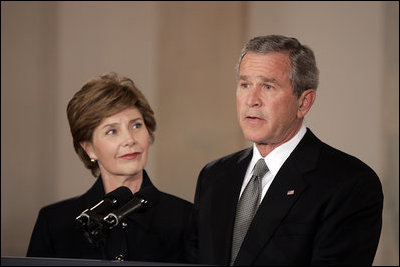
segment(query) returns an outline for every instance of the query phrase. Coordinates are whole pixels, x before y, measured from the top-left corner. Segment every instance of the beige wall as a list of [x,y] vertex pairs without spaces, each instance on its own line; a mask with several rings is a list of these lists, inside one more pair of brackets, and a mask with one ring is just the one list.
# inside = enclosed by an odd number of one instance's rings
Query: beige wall
[[321,81],[316,102],[306,123],[321,139],[334,146],[358,157],[375,169],[381,179],[385,192],[384,225],[375,265],[398,265],[398,91],[398,2],[152,2],[13,2],[1,1],[1,8],[1,195],[1,256],[24,256],[38,211],[41,206],[85,192],[94,180],[74,153],[65,112],[67,102],[86,80],[92,76],[113,70],[132,78],[147,97],[155,111],[158,126],[147,169],[154,183],[162,190],[192,201],[198,172],[205,163],[249,145],[243,138],[236,122],[234,66],[242,46],[247,39],[255,35],[276,33],[295,36],[314,49],[321,74]]
[[225,3],[206,3],[202,2],[188,3],[176,2],[160,6],[160,29],[159,40],[161,45],[158,50],[159,56],[158,73],[158,136],[155,144],[157,180],[159,185],[166,190],[192,201],[194,194],[196,178],[200,170],[208,161],[242,148],[242,139],[240,130],[236,124],[233,68],[244,37],[243,4],[239,2],[229,4]]

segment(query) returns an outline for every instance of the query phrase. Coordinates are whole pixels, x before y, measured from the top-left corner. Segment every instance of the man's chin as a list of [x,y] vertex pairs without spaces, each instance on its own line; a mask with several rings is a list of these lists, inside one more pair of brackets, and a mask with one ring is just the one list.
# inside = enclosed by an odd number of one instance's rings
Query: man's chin
[[254,143],[259,144],[263,144],[265,143],[265,139],[259,136],[257,136],[253,134],[251,134],[245,135],[247,134],[244,135],[247,140]]

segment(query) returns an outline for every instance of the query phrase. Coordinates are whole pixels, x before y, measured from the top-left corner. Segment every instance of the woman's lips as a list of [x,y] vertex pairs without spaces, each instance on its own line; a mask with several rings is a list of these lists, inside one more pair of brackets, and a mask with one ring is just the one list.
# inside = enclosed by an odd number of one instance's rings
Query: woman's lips
[[120,157],[121,158],[130,160],[133,159],[137,158],[141,153],[137,152],[133,153],[126,154]]

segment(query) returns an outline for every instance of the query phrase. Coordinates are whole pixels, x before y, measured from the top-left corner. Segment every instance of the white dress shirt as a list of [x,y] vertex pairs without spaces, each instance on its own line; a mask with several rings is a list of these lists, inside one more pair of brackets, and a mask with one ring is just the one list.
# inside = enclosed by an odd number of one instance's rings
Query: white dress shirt
[[[269,170],[262,179],[262,194],[260,199],[260,203],[265,195],[274,178],[283,164],[290,155],[301,140],[304,136],[306,132],[306,128],[304,124],[303,124],[297,134],[292,138],[288,141],[277,147],[267,155],[264,159]],[[253,156],[247,169],[243,182],[240,194],[241,195],[247,184],[252,176],[254,167],[257,162],[262,157],[254,142],[253,147]]]

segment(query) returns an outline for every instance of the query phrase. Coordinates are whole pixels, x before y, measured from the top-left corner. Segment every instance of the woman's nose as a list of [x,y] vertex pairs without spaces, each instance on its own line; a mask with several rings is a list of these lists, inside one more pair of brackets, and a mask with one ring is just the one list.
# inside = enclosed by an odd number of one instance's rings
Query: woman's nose
[[131,146],[135,144],[136,143],[135,138],[133,133],[126,133],[125,137],[124,138],[123,145],[126,146]]

